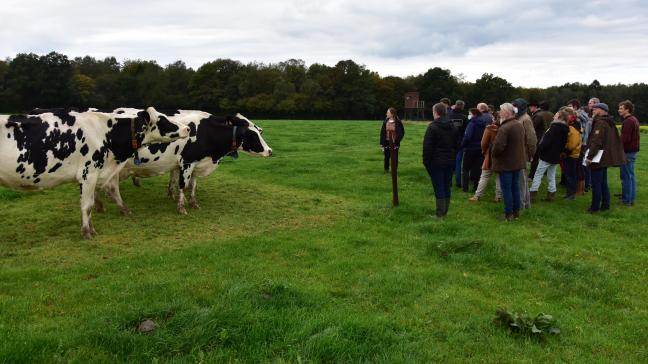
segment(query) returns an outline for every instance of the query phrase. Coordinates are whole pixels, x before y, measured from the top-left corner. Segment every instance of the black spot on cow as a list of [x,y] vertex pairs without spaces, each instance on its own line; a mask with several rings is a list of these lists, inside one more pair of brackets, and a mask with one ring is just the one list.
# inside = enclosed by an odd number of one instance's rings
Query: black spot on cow
[[126,112],[123,110],[119,110],[115,113],[118,114],[123,114]]
[[8,120],[7,126],[13,126],[14,130],[14,139],[16,140],[19,153],[17,162],[31,165],[35,169],[34,178],[39,175],[45,172],[48,162],[48,152],[57,160],[63,160],[70,156],[76,149],[75,136],[71,129],[64,131],[61,128],[55,127],[49,131],[51,125],[38,116],[11,115]]
[[246,129],[242,143],[242,148],[246,151],[250,151],[258,153],[263,153],[264,149],[259,136],[256,132],[250,129]]
[[24,166],[21,162],[16,169],[16,173],[22,174],[27,170],[24,167]]
[[149,145],[148,144],[147,148],[151,154],[164,153],[169,145],[169,143],[154,143]]
[[54,125],[55,129],[56,128],[60,127],[58,126],[58,122],[55,122]]
[[80,149],[80,151],[83,156],[87,155],[87,154],[89,150],[89,148],[87,144],[84,144]]
[[7,135],[8,140],[9,139],[11,139],[11,135],[9,132]]
[[166,117],[160,115],[157,125],[159,127],[160,131],[160,135],[165,136],[169,135],[170,134],[175,133],[177,134],[179,130],[179,127],[175,124],[171,123]]
[[110,119],[108,121],[108,126],[110,129],[113,125],[113,121],[114,120]]
[[158,161],[160,158],[160,156],[158,156],[154,158],[154,161]]
[[76,133],[76,137],[79,141],[80,140],[83,138],[83,131],[80,129],[78,129]]
[[140,159],[141,163],[146,163],[150,161],[150,159],[146,158],[142,158]]
[[33,183],[36,184],[40,182],[40,178],[35,178],[37,179],[34,179]]
[[48,171],[48,173],[52,173],[59,169],[62,165],[62,163],[58,162]]
[[179,151],[180,146],[178,145],[177,145],[174,151],[174,154],[177,155]]
[[115,155],[115,159],[122,162],[132,157],[135,151],[132,145],[132,137],[131,124],[134,123],[136,141],[140,146],[144,138],[145,119],[141,117],[137,117],[133,119],[129,118],[116,118],[111,129],[106,136],[107,146],[113,153]]

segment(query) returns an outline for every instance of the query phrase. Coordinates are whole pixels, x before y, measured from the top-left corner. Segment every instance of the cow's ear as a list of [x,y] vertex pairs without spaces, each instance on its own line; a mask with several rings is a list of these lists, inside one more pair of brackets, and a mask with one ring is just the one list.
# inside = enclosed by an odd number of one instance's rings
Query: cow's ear
[[138,117],[144,119],[146,123],[150,122],[150,114],[146,111],[141,111],[137,113],[137,115]]

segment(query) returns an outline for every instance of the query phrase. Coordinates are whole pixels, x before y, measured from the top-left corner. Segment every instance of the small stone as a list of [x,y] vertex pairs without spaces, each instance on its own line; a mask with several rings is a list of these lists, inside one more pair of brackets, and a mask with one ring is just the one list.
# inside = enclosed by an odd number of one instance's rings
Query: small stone
[[139,332],[144,333],[148,333],[153,331],[156,327],[156,325],[154,321],[150,320],[143,320],[145,321],[141,322],[137,329]]

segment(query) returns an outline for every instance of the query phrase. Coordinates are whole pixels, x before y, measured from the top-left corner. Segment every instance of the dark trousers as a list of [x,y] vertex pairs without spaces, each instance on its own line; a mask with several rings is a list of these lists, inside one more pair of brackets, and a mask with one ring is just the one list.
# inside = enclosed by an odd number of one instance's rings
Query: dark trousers
[[529,179],[533,179],[535,175],[537,168],[540,159],[538,155],[538,154],[537,150],[536,153],[531,163],[531,168],[528,175]]
[[428,173],[431,179],[436,199],[449,199],[451,196],[453,169],[453,165],[446,165],[426,164],[425,166]]
[[[388,146],[384,148],[384,169],[385,171],[389,171],[390,167],[390,150],[389,146]],[[398,147],[396,147],[394,157],[395,155],[395,163],[397,169],[398,163]]]
[[521,203],[520,192],[520,169],[515,171],[509,171],[499,172],[500,183],[502,190],[502,194],[504,202],[504,206],[505,214],[509,215],[520,210]]
[[464,150],[460,148],[456,155],[454,172],[455,170],[455,184],[459,187],[461,187],[462,179],[462,163],[464,155]]
[[607,172],[607,168],[601,168],[597,169],[590,169],[591,173],[592,202],[590,209],[593,211],[606,210],[610,208],[610,194],[608,185]]
[[578,166],[579,160],[575,158],[568,157],[564,159],[564,172],[568,194],[573,194],[576,192],[578,176]]
[[481,174],[481,166],[482,166],[484,157],[483,156],[480,149],[466,149],[464,152],[464,157],[462,173],[463,173],[462,180],[462,188],[464,192],[468,192],[469,186],[468,180],[473,181],[473,190],[476,190]]

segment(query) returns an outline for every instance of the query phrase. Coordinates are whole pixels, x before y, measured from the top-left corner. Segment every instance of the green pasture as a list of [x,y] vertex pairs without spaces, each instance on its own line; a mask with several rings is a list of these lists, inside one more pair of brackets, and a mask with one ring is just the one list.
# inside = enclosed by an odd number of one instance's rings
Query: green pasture
[[[392,209],[390,177],[382,172],[382,154],[378,146],[379,121],[258,121],[275,155],[269,159],[243,155],[237,160],[226,159],[213,175],[199,180],[198,200],[202,208],[180,217],[166,194],[167,177],[144,179],[139,189],[126,180],[122,185],[123,198],[134,214],[123,218],[112,203],[103,214],[92,214],[98,236],[92,241],[81,240],[78,185],[72,184],[37,193],[18,193],[0,188],[0,363],[46,362],[99,363],[139,362],[348,363],[362,362],[381,363],[563,363],[648,363],[648,175],[648,160],[639,152],[637,163],[639,194],[635,207],[623,207],[615,197],[610,211],[594,215],[584,214],[590,202],[589,193],[572,201],[539,202],[512,223],[497,220],[504,207],[494,201],[494,181],[481,203],[468,203],[469,194],[454,190],[447,219],[433,220],[434,203],[430,181],[421,163],[421,145],[426,123],[408,123],[400,157],[399,181],[401,206]],[[513,335],[492,323],[497,308],[554,315],[562,334],[541,340]],[[611,193],[620,193],[619,169],[609,169]],[[137,325],[148,318],[157,324],[151,333],[139,333]]]

